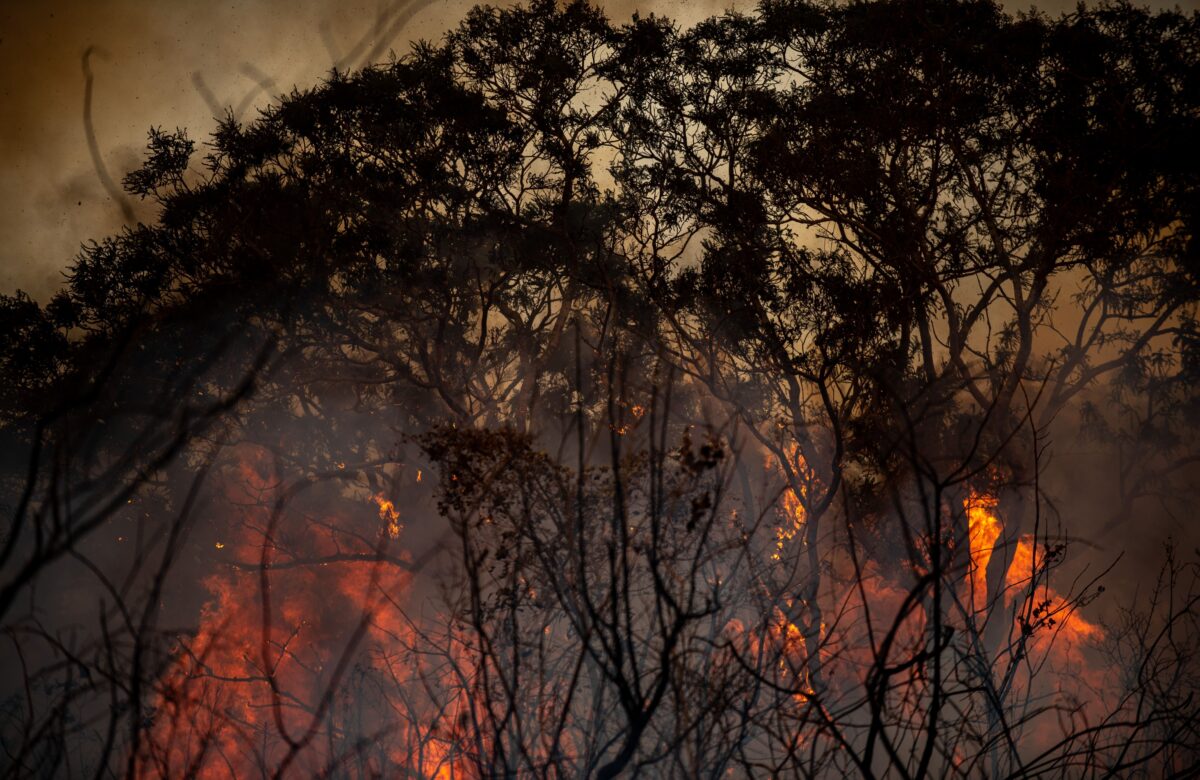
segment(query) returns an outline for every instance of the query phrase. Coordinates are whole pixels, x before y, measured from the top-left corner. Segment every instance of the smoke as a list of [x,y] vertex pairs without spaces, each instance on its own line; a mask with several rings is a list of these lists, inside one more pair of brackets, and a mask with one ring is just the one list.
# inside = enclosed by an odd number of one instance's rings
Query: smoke
[[[369,257],[350,274],[321,277],[320,253],[350,234],[349,220],[328,226],[321,185],[275,200],[270,173],[259,171],[203,206],[230,220],[234,241],[188,244],[206,229],[179,238],[195,255],[148,241],[126,258],[129,287],[158,293],[155,261],[228,264],[235,286],[214,273],[211,289],[143,325],[152,335],[112,361],[117,380],[61,427],[61,460],[47,456],[38,522],[58,533],[60,510],[71,524],[107,501],[116,507],[87,533],[86,558],[72,539],[35,574],[9,628],[24,635],[0,659],[25,673],[5,680],[11,724],[102,721],[107,703],[91,688],[69,709],[79,687],[132,667],[132,691],[115,690],[109,720],[130,719],[135,740],[120,747],[149,774],[177,775],[192,758],[193,738],[212,728],[225,764],[246,771],[255,760],[316,774],[338,756],[360,755],[389,728],[390,747],[359,772],[405,762],[410,736],[393,723],[436,723],[416,739],[423,747],[458,741],[477,703],[451,713],[464,695],[490,697],[547,727],[569,664],[558,656],[542,684],[495,685],[518,670],[527,681],[533,654],[611,639],[577,652],[601,691],[608,680],[628,692],[615,697],[639,738],[668,686],[685,679],[769,680],[778,701],[760,719],[787,733],[815,711],[808,703],[830,692],[874,697],[902,674],[919,700],[928,663],[973,629],[989,605],[965,609],[947,634],[933,628],[940,610],[887,565],[926,583],[930,550],[942,550],[941,513],[961,514],[967,482],[928,502],[914,461],[896,468],[894,506],[863,510],[849,490],[827,494],[836,426],[793,420],[752,419],[750,392],[660,375],[662,342],[642,341],[629,296],[584,293],[532,262],[514,274],[547,301],[528,333],[523,291],[493,278],[504,250],[565,258],[540,229],[513,249],[510,233],[447,222],[455,238],[423,255],[421,229],[383,209],[390,256]],[[1093,578],[1122,553],[1110,590],[1134,594],[1168,534],[1194,543],[1179,511],[1192,466],[1172,467],[1172,452],[1195,447],[1141,431],[1116,439],[1102,424],[1136,412],[1146,397],[1136,385],[1123,397],[1082,395],[1020,445],[1037,460],[1035,492],[1015,489],[980,503],[1037,518],[1038,539],[1014,536],[1013,566],[1031,571],[1028,597],[999,594],[994,626],[1040,632],[1016,657],[1046,641],[1050,613],[1069,601],[1105,616]],[[331,62],[374,58],[419,23],[437,27],[447,6],[378,5],[348,27],[316,6],[304,6],[281,27],[237,5],[202,20],[196,7],[160,15],[195,25],[178,56],[195,60],[184,76],[157,75],[179,93],[148,108],[190,128],[198,141],[221,106],[248,113],[284,84],[314,82]],[[117,109],[156,77],[119,71],[130,60],[132,38],[102,44],[112,56],[93,60],[94,156],[31,195],[42,213],[28,228],[67,240],[94,217],[111,232],[128,220],[96,174],[132,168],[135,145],[114,142],[134,120]],[[171,426],[209,420],[180,459],[153,466],[127,494],[121,482],[170,449]],[[734,713],[719,686],[677,690],[678,724],[702,688],[713,735]],[[870,608],[896,614],[901,665],[878,648],[876,630],[856,619]],[[908,548],[879,533],[865,571],[847,534],[909,523]],[[123,293],[102,280],[111,258],[98,252],[91,269],[97,310],[122,314]],[[724,462],[738,406],[760,439]],[[424,678],[418,706],[395,670],[425,672],[429,656],[445,665]],[[1051,588],[1043,566],[1064,537],[1073,551]],[[136,33],[161,53],[170,48],[152,11]],[[947,433],[948,453],[937,453],[935,434],[912,441],[934,460],[968,450]],[[67,659],[60,668],[27,667],[23,651]],[[460,426],[419,440],[440,414],[458,415]],[[1102,634],[1081,616],[1058,616],[1084,639]],[[44,542],[28,533],[13,547],[36,562]],[[215,54],[197,47],[212,26],[228,25]],[[531,448],[518,434],[466,430],[509,426],[540,431]],[[986,667],[993,649],[984,637],[964,655]],[[639,750],[636,739],[607,764],[615,774]],[[258,391],[250,408],[227,401],[224,390]],[[279,336],[289,360],[255,357]],[[977,563],[951,538],[944,543],[965,570]],[[581,737],[615,744],[602,719]],[[738,647],[759,666],[749,678],[732,653]],[[982,673],[963,664],[965,700]],[[46,264],[24,278],[53,289]],[[47,750],[54,740],[24,739],[20,749]],[[10,495],[20,494],[21,471],[5,474]],[[108,757],[113,739],[80,752]],[[598,592],[626,613],[588,603]],[[30,680],[50,681],[33,695],[20,690]],[[701,445],[702,422],[719,431]],[[481,284],[445,290],[475,274]],[[408,707],[397,722],[378,713]],[[438,685],[459,692],[439,701]],[[609,7],[618,20],[633,6]],[[189,354],[201,369],[180,369]]]
[[[334,63],[354,53],[383,58],[392,47],[401,54],[414,39],[436,40],[474,4],[473,0],[433,0],[429,1],[361,0],[334,4],[326,0],[258,0],[216,4],[194,0],[156,4],[130,0],[97,3],[86,0],[54,0],[42,3],[6,3],[0,10],[0,215],[0,291],[22,289],[44,302],[61,284],[61,272],[85,240],[115,232],[125,222],[119,208],[101,188],[80,189],[80,182],[96,176],[79,116],[84,100],[84,80],[79,64],[82,51],[99,46],[112,56],[95,64],[94,122],[100,155],[116,181],[139,160],[149,126],[185,127],[198,140],[212,129],[214,116],[228,106],[250,113],[290,86],[316,83]],[[606,0],[600,4],[613,20],[627,19],[633,13],[666,15],[686,26],[725,9],[752,10],[749,0],[649,0]],[[1033,4],[1042,12],[1056,14],[1075,7],[1065,0]]]
[[[334,4],[324,0],[268,0],[215,4],[198,0],[149,5],[139,0],[118,0],[101,4],[80,0],[57,0],[45,3],[6,3],[0,10],[0,217],[0,290],[22,289],[43,302],[62,285],[62,271],[87,239],[115,233],[128,220],[99,182],[91,159],[80,115],[86,92],[79,57],[92,46],[109,54],[94,61],[93,121],[99,155],[115,181],[137,166],[150,126],[185,127],[194,139],[202,139],[214,128],[214,119],[228,107],[251,119],[255,109],[295,85],[316,84],[339,60],[345,68],[385,58],[390,50],[403,54],[411,40],[437,40],[475,4],[472,0],[358,0]],[[666,14],[686,23],[723,8],[720,2],[683,3],[676,0],[640,4],[623,0],[604,5],[613,19],[627,18],[635,9]]]

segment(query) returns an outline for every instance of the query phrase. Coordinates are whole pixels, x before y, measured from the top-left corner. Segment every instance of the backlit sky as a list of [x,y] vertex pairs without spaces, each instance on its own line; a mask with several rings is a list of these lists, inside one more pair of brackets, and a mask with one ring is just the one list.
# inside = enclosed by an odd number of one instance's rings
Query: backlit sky
[[[92,116],[100,157],[115,181],[138,164],[149,126],[186,127],[191,137],[200,142],[214,125],[214,106],[263,106],[273,94],[314,84],[337,60],[355,52],[403,53],[413,39],[437,39],[478,0],[17,0],[0,0],[0,293],[22,288],[43,302],[62,284],[62,271],[85,240],[114,233],[124,221],[120,207],[108,195],[93,165],[83,124],[84,84],[82,54],[94,46],[90,62],[94,77]],[[636,10],[668,16],[687,24],[731,6],[749,10],[754,2],[717,0],[602,0],[601,4],[616,22]],[[1073,5],[1069,0],[1037,3],[1042,11],[1057,12]],[[381,14],[394,34],[379,34]],[[1195,9],[1200,0],[1189,0],[1185,7]]]

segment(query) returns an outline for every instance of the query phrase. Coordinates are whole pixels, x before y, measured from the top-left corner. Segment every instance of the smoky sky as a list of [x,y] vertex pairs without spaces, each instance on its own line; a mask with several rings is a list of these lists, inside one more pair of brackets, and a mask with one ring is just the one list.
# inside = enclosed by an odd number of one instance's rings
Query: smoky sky
[[[96,151],[112,182],[138,165],[149,127],[186,128],[193,139],[203,141],[223,107],[244,108],[244,119],[283,91],[315,84],[335,63],[385,59],[390,50],[402,55],[414,39],[436,40],[465,15],[477,0],[210,0],[0,0],[0,238],[0,290],[8,294],[20,287],[42,302],[63,283],[63,271],[84,241],[110,235],[126,222],[128,212],[110,196],[94,163],[84,124],[85,80],[82,55],[90,49],[88,64],[93,76],[91,117]],[[687,25],[725,9],[748,10],[755,4],[744,0],[603,0],[602,7],[617,22],[634,12],[663,14]],[[1057,14],[1073,5],[1065,0],[1037,3],[1038,10]],[[152,211],[131,203],[133,219],[152,219]]]
[[[89,65],[93,74],[92,121],[99,154],[113,182],[138,165],[149,127],[186,128],[193,139],[201,142],[214,125],[215,109],[245,107],[245,119],[281,92],[316,84],[338,60],[352,64],[375,51],[375,61],[407,50],[412,40],[437,40],[475,4],[477,0],[223,0],[170,0],[50,0],[43,2],[0,0],[0,236],[0,291],[23,289],[43,301],[62,284],[62,272],[84,241],[116,232],[126,217],[106,190],[91,159],[83,118],[85,88],[82,54],[91,47]],[[719,1],[655,0],[640,9],[691,22],[723,9]],[[638,6],[624,0],[604,4],[613,18],[628,17]],[[134,218],[149,219],[153,213],[134,203]]]

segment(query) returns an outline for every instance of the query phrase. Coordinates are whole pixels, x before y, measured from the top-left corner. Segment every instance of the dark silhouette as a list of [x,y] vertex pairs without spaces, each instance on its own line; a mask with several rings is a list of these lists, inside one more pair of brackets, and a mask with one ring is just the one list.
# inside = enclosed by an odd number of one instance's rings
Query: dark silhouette
[[[778,0],[682,29],[658,16],[616,24],[591,5],[537,0],[527,7],[474,9],[444,40],[286,96],[248,123],[232,110],[198,155],[185,131],[151,130],[146,163],[123,180],[127,194],[155,203],[159,218],[83,248],[62,291],[42,308],[21,293],[0,298],[0,490],[7,520],[0,550],[0,768],[6,776],[805,777],[1184,776],[1200,759],[1200,554],[1166,540],[1157,578],[1105,593],[1117,555],[1088,549],[1166,516],[1194,529],[1200,274],[1197,253],[1200,17],[1110,3],[1059,17],[1007,15],[991,2],[886,1],[833,5]],[[1087,515],[1051,445],[1065,440],[1088,452],[1105,516]],[[403,3],[380,26],[403,23]]]

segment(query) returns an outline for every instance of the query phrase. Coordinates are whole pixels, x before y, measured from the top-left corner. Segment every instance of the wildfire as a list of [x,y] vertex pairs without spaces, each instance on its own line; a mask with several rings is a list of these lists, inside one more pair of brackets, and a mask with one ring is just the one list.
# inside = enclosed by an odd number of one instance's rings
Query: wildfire
[[784,524],[777,526],[775,530],[775,549],[771,557],[775,561],[781,560],[785,545],[797,536],[806,521],[805,501],[808,497],[808,484],[816,477],[797,445],[792,445],[788,453],[788,459],[793,465],[795,474],[803,481],[799,488],[799,493],[791,484],[784,490],[781,500],[783,510],[787,520]]
[[[262,452],[243,452],[225,485],[233,521],[229,534],[213,545],[240,564],[215,571],[201,581],[208,597],[200,613],[196,634],[177,645],[174,668],[161,681],[154,706],[159,714],[152,739],[144,745],[136,776],[154,778],[187,775],[202,778],[257,775],[260,761],[279,761],[293,740],[313,728],[329,730],[298,754],[290,776],[318,776],[340,756],[355,750],[350,734],[387,733],[387,740],[363,759],[377,775],[388,766],[403,766],[425,778],[467,777],[467,763],[455,727],[468,703],[452,694],[431,704],[404,699],[407,707],[429,706],[429,713],[412,709],[412,717],[399,727],[389,719],[395,703],[380,697],[388,684],[403,687],[411,679],[439,679],[428,661],[411,653],[415,632],[404,612],[412,578],[406,570],[373,560],[334,560],[344,553],[359,521],[353,511],[340,516],[334,508],[299,536],[284,527],[305,520],[306,513],[282,514],[275,542],[263,535],[271,524],[278,485],[263,475],[272,473]],[[391,538],[401,531],[400,514],[394,502],[376,494],[371,498]],[[354,652],[353,671],[336,678],[343,654]],[[320,723],[313,718],[322,699],[332,690],[342,691],[331,699]],[[367,627],[359,645],[349,644],[360,622]],[[255,567],[260,559],[267,562],[261,572]],[[287,567],[279,560],[286,549]]]
[[998,502],[996,497],[972,490],[968,498],[963,502],[968,521],[969,547],[970,560],[968,576],[968,586],[972,595],[972,606],[977,613],[986,609],[987,593],[987,568],[994,550],[994,546],[1002,531],[1002,525],[995,513]]
[[[435,681],[446,674],[445,689],[431,689],[428,713],[415,705],[408,723],[392,731],[371,767],[402,766],[432,779],[471,776],[460,723],[474,705],[452,676],[452,667],[436,672],[406,649],[416,642],[414,626],[403,616],[411,575],[373,563],[346,561],[287,567],[274,566],[266,577],[250,567],[221,570],[202,581],[209,595],[196,636],[181,647],[176,671],[166,679],[158,700],[162,725],[153,742],[167,746],[166,754],[147,757],[141,776],[174,777],[198,760],[200,778],[252,773],[256,753],[276,758],[288,750],[285,737],[305,733],[358,620],[370,623],[357,655],[354,676],[340,680],[345,691],[325,713],[330,739],[392,727],[379,714],[396,701],[372,699],[371,687],[392,684],[402,689],[423,673]],[[780,600],[765,619],[750,626],[735,618],[724,629],[748,659],[758,658],[798,709],[812,704],[815,669],[820,671],[821,685],[834,690],[874,663],[866,649],[876,645],[860,632],[886,630],[892,623],[886,616],[873,628],[834,625],[832,636],[823,621],[817,633],[805,628],[804,616],[795,617],[790,600]],[[266,548],[281,556],[320,558],[345,551],[338,524],[354,524],[380,532],[375,514],[390,538],[398,538],[402,527],[396,502],[377,492],[369,498],[375,511],[368,516],[360,499],[341,519],[332,514],[299,542],[287,538],[284,554],[263,536],[279,486],[266,478],[271,471],[260,464],[243,464],[230,497],[238,516],[232,532],[215,545],[236,561],[257,563]],[[915,655],[925,646],[927,629],[922,605],[905,606],[906,592],[874,568],[865,575],[861,595],[877,616],[899,615],[900,627],[891,651],[895,659]],[[975,492],[963,503],[969,521],[971,602],[977,610],[986,608],[987,569],[1003,532],[996,496]],[[1037,631],[1029,646],[1047,648],[1056,665],[1078,665],[1078,655],[1045,642],[1055,632],[1079,639],[1098,638],[1101,630],[1065,607],[1062,596],[1040,585],[1035,596],[1040,612],[1024,620],[1052,626],[1055,631]],[[784,515],[775,531],[774,558],[779,559],[807,522],[805,508],[816,476],[795,447],[788,455],[799,479],[784,491],[779,504]],[[1045,549],[1028,535],[1018,541],[1006,578],[1005,606],[1027,591],[1030,575],[1044,564]],[[313,741],[296,775],[318,771],[337,754],[332,745]],[[454,638],[456,664],[471,668],[467,642]],[[211,739],[212,759],[197,760],[194,736]],[[264,619],[262,587],[267,587],[273,616]],[[359,721],[364,703],[380,705],[378,712]],[[533,595],[532,586],[522,579],[516,584]]]
[[615,433],[620,436],[625,436],[632,430],[637,427],[638,422],[645,416],[647,409],[644,405],[620,403],[620,405],[628,410],[632,416],[633,422],[610,423],[609,428]]
[[[1065,601],[1056,591],[1047,587],[1044,596],[1033,617],[1043,619],[1049,628],[1059,627],[1061,634],[1069,641],[1097,640],[1104,636],[1104,631],[1100,626],[1087,620],[1075,609],[1064,609]],[[1032,535],[1023,535],[1017,543],[1012,562],[1006,574],[1006,584],[1012,592],[1028,584],[1037,568],[1043,565],[1045,554],[1039,554],[1036,542]]]
[[[973,609],[978,613],[987,610],[987,568],[1004,527],[996,513],[998,497],[973,490],[963,504],[969,527],[970,561],[967,583],[971,593]],[[1039,604],[1035,610],[1034,621],[1027,621],[1027,625],[1039,624],[1052,629],[1056,627],[1069,639],[1080,640],[1097,639],[1103,636],[1103,629],[1085,619],[1074,608],[1065,608],[1066,600],[1048,585],[1041,589],[1045,596],[1035,597]],[[1004,606],[1008,607],[1035,579],[1040,569],[1046,565],[1047,554],[1039,551],[1037,542],[1031,534],[1025,534],[1017,541],[1012,560],[1005,573],[1005,587]]]
[[[803,631],[794,623],[790,621],[782,609],[775,607],[770,620],[758,629],[748,628],[742,620],[734,618],[727,622],[724,630],[727,637],[736,642],[744,642],[750,656],[764,656],[771,659],[781,683],[800,690],[792,695],[796,704],[805,704],[813,692],[808,677],[808,649]],[[820,632],[824,637],[826,626],[822,622]]]
[[386,525],[386,530],[390,538],[394,539],[398,538],[402,526],[399,522],[400,515],[394,504],[391,500],[387,499],[380,493],[375,495],[373,499],[378,508],[379,517]]

